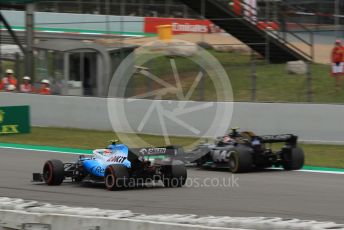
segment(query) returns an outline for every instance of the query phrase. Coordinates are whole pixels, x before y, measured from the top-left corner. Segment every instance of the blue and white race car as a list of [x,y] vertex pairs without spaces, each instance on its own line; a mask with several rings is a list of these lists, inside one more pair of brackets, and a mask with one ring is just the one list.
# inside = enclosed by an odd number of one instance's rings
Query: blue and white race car
[[178,148],[171,146],[155,148],[147,148],[129,149],[125,144],[117,144],[117,141],[113,141],[106,149],[97,149],[93,151],[93,155],[88,157],[82,154],[76,162],[68,163],[63,163],[62,161],[53,159],[45,162],[42,173],[33,173],[33,182],[44,182],[48,185],[60,185],[64,180],[68,179],[74,182],[105,182],[105,187],[109,190],[114,190],[131,187],[154,181],[162,181],[165,187],[180,187],[185,184],[187,176],[186,168],[183,162],[173,158],[178,152]]

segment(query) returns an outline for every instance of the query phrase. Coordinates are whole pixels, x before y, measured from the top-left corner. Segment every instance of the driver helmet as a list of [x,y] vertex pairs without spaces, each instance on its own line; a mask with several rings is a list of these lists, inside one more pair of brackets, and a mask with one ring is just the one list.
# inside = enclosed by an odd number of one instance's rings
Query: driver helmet
[[103,151],[102,155],[105,156],[111,155],[113,151],[112,149],[107,149]]
[[233,138],[240,136],[239,135],[238,129],[240,128],[236,127],[234,128],[232,128],[230,133],[228,135]]
[[225,135],[223,138],[223,142],[226,143],[227,143],[233,140],[229,135]]
[[115,150],[116,146],[115,144],[112,144],[108,145],[107,149],[112,150],[112,151]]

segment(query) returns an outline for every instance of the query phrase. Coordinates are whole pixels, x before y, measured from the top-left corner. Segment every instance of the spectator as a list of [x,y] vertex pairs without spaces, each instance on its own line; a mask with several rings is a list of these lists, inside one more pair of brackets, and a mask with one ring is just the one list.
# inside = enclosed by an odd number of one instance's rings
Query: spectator
[[43,79],[41,82],[41,86],[39,90],[39,94],[48,95],[52,94],[51,93],[50,85],[50,81],[46,79]]
[[129,16],[137,16],[137,15],[136,11],[134,11],[130,13]]
[[3,87],[2,79],[0,79],[0,91],[2,91],[4,86]]
[[287,14],[288,10],[285,4],[280,4],[280,7],[278,13],[280,28],[280,30],[282,34],[283,39],[286,40],[287,25],[287,21],[286,20],[288,16]]
[[7,91],[15,91],[17,87],[17,80],[14,76],[13,74],[13,70],[11,69],[7,69],[6,72],[6,77],[3,78],[1,82],[2,88],[6,90]]
[[24,76],[23,78],[23,82],[20,86],[20,92],[27,93],[29,93],[34,92],[34,88],[32,84],[31,83],[31,78],[27,76]]
[[241,1],[239,0],[234,0],[229,3],[229,4],[233,6],[233,10],[235,14],[240,15],[241,15],[242,11],[241,6]]
[[207,27],[208,32],[210,35],[213,31],[212,26],[210,23]]
[[344,58],[344,48],[342,45],[342,44],[341,40],[337,40],[336,39],[334,49],[333,47],[331,56],[332,68],[332,77],[333,75],[336,79],[336,87],[339,87],[340,85],[340,76],[343,75],[344,71],[343,70],[344,62],[343,64]]

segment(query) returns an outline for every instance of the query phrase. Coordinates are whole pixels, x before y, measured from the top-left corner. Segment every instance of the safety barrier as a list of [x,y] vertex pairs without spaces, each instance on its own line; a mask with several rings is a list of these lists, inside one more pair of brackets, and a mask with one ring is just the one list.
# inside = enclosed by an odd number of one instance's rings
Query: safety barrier
[[[43,12],[35,12],[35,27],[37,30],[49,32],[61,32],[101,33],[114,33],[122,32],[126,35],[132,34],[133,35],[138,35],[157,34],[157,27],[163,25],[171,25],[174,34],[191,33],[198,33],[221,32],[223,31],[216,27],[208,20],[203,20],[183,18],[171,18],[149,17],[127,16],[123,16],[88,14],[61,13]],[[24,29],[25,25],[25,18],[24,11],[1,10],[4,16],[14,28],[12,29]]]
[[[143,35],[144,21],[144,17],[124,16],[111,16],[91,14],[82,14],[62,13],[40,12],[35,12],[35,28],[41,31],[58,32],[58,31],[71,32],[104,33],[121,32],[139,34]],[[25,25],[25,18],[24,11],[19,11],[1,10],[1,12],[14,29],[24,29]]]
[[[326,104],[309,104],[269,103],[259,103],[237,102],[233,106],[233,114],[230,126],[238,126],[243,130],[251,130],[259,134],[271,134],[292,133],[298,135],[301,140],[310,142],[344,144],[344,135],[342,135],[344,128],[343,116],[344,112],[344,105]],[[102,130],[113,130],[109,118],[106,98],[63,96],[49,96],[2,92],[0,95],[0,106],[19,105],[29,105],[31,108],[31,122],[32,126],[61,127]],[[152,102],[149,100],[142,100],[137,103],[129,103],[125,105],[128,123],[133,127],[114,127],[117,132],[134,132],[129,128],[136,127],[139,125]],[[200,129],[206,129],[207,121],[209,120],[214,121],[214,116],[213,107],[206,107],[200,112],[196,112],[183,115],[183,120]],[[153,114],[147,121],[145,125],[140,132],[143,133],[161,135],[162,131],[159,122],[159,118]],[[168,119],[165,119],[167,129],[171,135],[187,136],[191,136],[190,131],[184,129],[174,122]],[[170,107],[176,102],[170,101],[159,101],[162,107]],[[200,106],[207,103],[187,101],[186,106]],[[223,102],[213,102],[221,107],[228,103]],[[222,135],[215,130],[213,135]],[[229,124],[220,124],[225,127]]]
[[26,200],[0,197],[0,229],[19,229],[30,230],[32,229],[61,230],[67,229],[72,230],[80,229],[99,230],[122,229],[133,229],[152,230],[156,229],[167,230],[210,229],[245,230],[250,229],[260,230],[279,229],[313,230],[336,229],[344,229],[344,225],[337,224],[333,222],[323,222],[285,218],[268,217],[242,217],[208,216],[202,217],[194,215],[147,215],[135,213],[125,210],[103,210],[96,208],[91,208],[71,207]]

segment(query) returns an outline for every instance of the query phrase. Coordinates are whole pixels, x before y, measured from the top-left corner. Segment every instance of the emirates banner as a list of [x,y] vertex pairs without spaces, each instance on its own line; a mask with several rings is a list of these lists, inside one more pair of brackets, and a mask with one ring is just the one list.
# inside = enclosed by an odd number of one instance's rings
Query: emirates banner
[[150,33],[157,34],[157,26],[164,25],[171,25],[172,27],[173,34],[192,33],[209,33],[220,32],[220,29],[211,22],[212,21],[206,20],[189,19],[179,18],[164,18],[150,17],[146,17],[144,21],[144,32],[146,33]]

